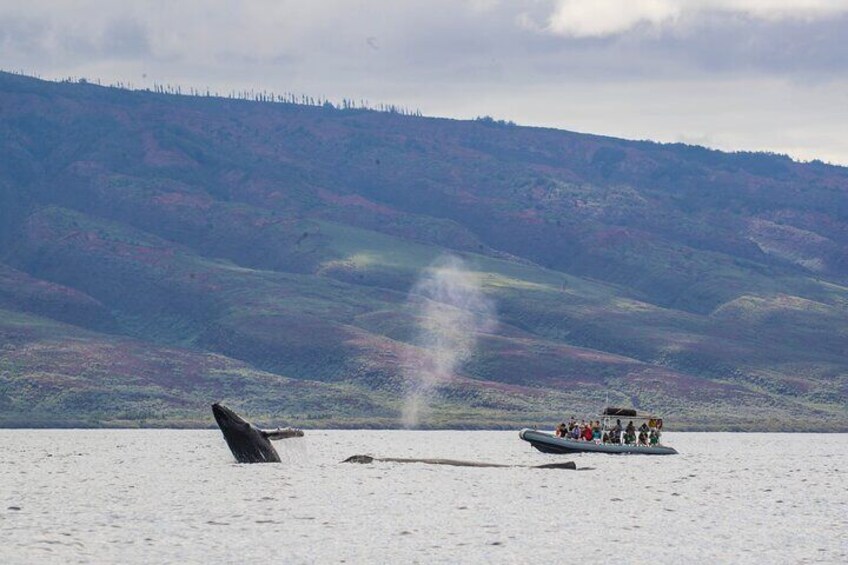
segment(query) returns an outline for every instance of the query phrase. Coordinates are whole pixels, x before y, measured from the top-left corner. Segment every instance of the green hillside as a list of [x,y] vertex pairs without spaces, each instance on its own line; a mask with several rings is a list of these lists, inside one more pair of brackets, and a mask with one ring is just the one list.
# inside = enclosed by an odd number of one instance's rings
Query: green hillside
[[479,331],[477,348],[440,386],[421,425],[432,427],[513,427],[591,413],[608,401],[662,412],[680,429],[848,429],[848,169],[766,154],[726,153],[688,146],[639,142],[483,121],[454,121],[381,112],[128,91],[87,84],[53,83],[0,72],[0,425],[208,426],[208,404],[221,399],[268,423],[308,426],[400,426],[410,366],[421,348],[416,329],[427,323],[409,298],[410,289],[446,254],[457,256],[497,311],[497,325]]

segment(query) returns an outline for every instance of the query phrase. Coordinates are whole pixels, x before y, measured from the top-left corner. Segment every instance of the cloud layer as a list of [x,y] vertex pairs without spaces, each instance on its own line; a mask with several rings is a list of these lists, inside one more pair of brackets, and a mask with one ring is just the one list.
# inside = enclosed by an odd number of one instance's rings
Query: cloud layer
[[848,12],[848,3],[830,0],[590,0],[558,0],[543,29],[556,34],[575,37],[601,37],[624,33],[640,26],[657,30],[680,29],[709,17],[726,17],[750,21],[757,20],[772,22],[791,20],[800,20],[808,22],[825,19]]
[[397,103],[419,108],[426,113],[462,117],[490,114],[519,122],[638,138],[697,141],[728,149],[764,149],[848,163],[848,144],[836,127],[848,122],[846,94],[848,74],[848,0],[528,0],[524,2],[490,0],[364,1],[225,0],[117,3],[100,0],[0,3],[0,45],[5,69],[33,72],[45,77],[81,76],[148,86],[155,81],[221,89],[260,88]]

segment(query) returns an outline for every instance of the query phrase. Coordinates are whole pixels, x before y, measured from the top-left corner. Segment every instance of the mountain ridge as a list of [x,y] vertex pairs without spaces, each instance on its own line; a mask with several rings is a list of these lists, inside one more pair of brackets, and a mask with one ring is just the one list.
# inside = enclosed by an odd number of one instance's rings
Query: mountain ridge
[[[605,398],[663,412],[687,428],[816,429],[811,421],[848,430],[848,169],[766,154],[736,153],[519,126],[334,108],[169,95],[70,83],[53,83],[0,73],[0,211],[0,308],[50,331],[29,335],[20,323],[0,325],[0,406],[10,406],[0,425],[19,425],[27,420],[20,399],[89,424],[202,422],[206,405],[217,399],[254,410],[263,418],[308,425],[391,425],[398,420],[406,383],[402,368],[416,318],[405,298],[422,271],[445,251],[461,256],[497,305],[501,324],[494,333],[480,336],[481,348],[440,392],[426,426],[502,426],[549,422],[573,411],[593,412]],[[163,350],[189,354],[199,366],[214,366],[208,354],[231,360],[229,379],[257,382],[250,398],[201,372],[189,372],[179,387],[166,375]],[[119,399],[125,413],[152,402],[128,383],[139,376],[114,360],[117,379],[106,379],[110,365],[94,354],[106,343],[141,365],[162,398],[145,417],[123,418],[109,404]],[[52,380],[85,382],[91,398],[81,402]],[[50,348],[63,343],[80,353],[76,366]],[[298,408],[319,398],[327,409],[308,414]],[[87,351],[105,368],[91,373]],[[273,378],[291,397],[274,390]]]

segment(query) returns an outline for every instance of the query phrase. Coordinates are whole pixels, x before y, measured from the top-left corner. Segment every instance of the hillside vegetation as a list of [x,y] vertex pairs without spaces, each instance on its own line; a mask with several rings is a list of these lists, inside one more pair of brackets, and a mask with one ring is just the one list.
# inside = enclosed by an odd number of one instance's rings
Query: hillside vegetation
[[497,309],[498,325],[480,334],[476,352],[441,389],[422,425],[434,427],[504,427],[550,423],[565,416],[593,413],[607,401],[661,412],[680,429],[848,429],[848,169],[761,153],[726,153],[685,145],[630,141],[548,129],[520,127],[486,120],[459,121],[363,110],[174,95],[44,81],[0,72],[0,425],[209,425],[208,404],[220,399],[266,422],[310,426],[398,426],[406,383],[404,373],[420,316],[407,301],[409,289],[435,259],[447,253],[461,257]]

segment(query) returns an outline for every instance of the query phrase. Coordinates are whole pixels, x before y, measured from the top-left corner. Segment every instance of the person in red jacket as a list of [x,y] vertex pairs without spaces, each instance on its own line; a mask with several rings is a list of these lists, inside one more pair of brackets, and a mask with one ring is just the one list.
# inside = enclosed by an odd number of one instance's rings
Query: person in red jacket
[[582,433],[582,438],[586,441],[592,441],[593,439],[593,433],[591,425],[586,425],[583,430]]

